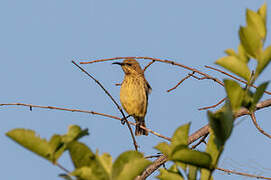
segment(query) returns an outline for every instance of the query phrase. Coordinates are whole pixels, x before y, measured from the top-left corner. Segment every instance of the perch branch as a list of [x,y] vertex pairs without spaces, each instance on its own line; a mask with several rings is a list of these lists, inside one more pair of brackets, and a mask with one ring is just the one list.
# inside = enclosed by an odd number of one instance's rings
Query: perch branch
[[148,67],[152,65],[155,61],[154,60],[152,61],[145,66],[143,70],[145,72]]
[[[72,112],[77,112],[90,114],[103,116],[106,117],[114,119],[121,121],[123,119],[118,117],[106,114],[97,112],[85,110],[75,109],[63,108],[51,106],[43,106],[30,104],[18,103],[7,103],[3,104],[0,104],[0,106],[24,106],[34,108],[32,107],[39,108],[47,109],[60,110]],[[170,141],[171,139],[171,138],[164,136],[148,128],[141,126],[140,127],[153,134],[157,136],[167,140]],[[134,126],[136,126],[136,123],[135,123],[128,121],[128,123]]]

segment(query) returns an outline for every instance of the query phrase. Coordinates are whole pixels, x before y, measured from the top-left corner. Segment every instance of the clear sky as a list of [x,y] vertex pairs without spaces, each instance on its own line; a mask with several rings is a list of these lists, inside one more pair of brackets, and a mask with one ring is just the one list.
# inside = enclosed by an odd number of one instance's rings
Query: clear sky
[[[213,65],[214,61],[224,55],[223,51],[228,48],[235,48],[239,45],[238,30],[240,25],[245,25],[245,8],[256,10],[263,4],[264,0],[190,1],[174,0],[170,1],[158,0],[117,0],[113,1],[97,0],[84,0],[80,1],[62,0],[53,1],[15,0],[9,1],[0,1],[0,53],[1,63],[0,70],[1,84],[0,103],[9,103],[18,102],[88,110],[120,116],[119,112],[110,100],[101,89],[74,66],[70,61],[90,60],[120,56],[149,56],[164,59],[169,59],[203,71],[220,78],[224,78],[219,74],[204,68],[204,65]],[[101,152],[109,152],[114,158],[123,151],[134,149],[128,129],[117,121],[99,116],[85,114],[33,108],[31,113],[27,107],[1,107],[0,137],[1,179],[13,180],[22,179],[56,180],[62,171],[48,162],[16,144],[5,136],[6,132],[14,128],[24,128],[33,129],[43,137],[48,138],[54,133],[64,134],[70,124],[76,124],[84,128],[89,128],[90,135],[82,139],[94,152],[97,148]],[[146,77],[153,89],[149,99],[149,105],[146,123],[148,127],[166,136],[171,136],[177,127],[188,122],[192,122],[191,133],[207,123],[206,112],[196,110],[201,107],[213,105],[225,96],[223,88],[209,80],[199,81],[192,79],[186,81],[177,89],[168,94],[166,90],[172,87],[189,72],[187,70],[156,62],[146,73]],[[238,120],[239,124],[235,127],[232,135],[227,143],[219,164],[220,167],[271,177],[270,158],[271,141],[258,132],[248,117],[243,117]],[[111,65],[111,62],[83,65],[94,76],[110,91],[119,102],[119,88],[113,84],[121,82],[123,77],[120,67]],[[141,151],[148,155],[158,152],[153,148],[158,142],[165,141],[153,135],[137,138]],[[268,132],[270,125],[270,108],[256,113],[260,125]],[[245,179],[247,178],[216,172],[215,179]],[[74,169],[66,153],[59,162],[69,170]],[[271,44],[270,31],[271,5],[268,1],[268,31],[267,44]],[[270,65],[257,83],[270,79]],[[143,66],[148,61],[141,61]]]

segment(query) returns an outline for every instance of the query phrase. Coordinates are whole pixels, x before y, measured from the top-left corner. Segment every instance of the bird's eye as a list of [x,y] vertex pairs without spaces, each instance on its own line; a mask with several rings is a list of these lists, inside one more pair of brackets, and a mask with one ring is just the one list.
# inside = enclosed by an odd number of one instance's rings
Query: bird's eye
[[130,63],[125,63],[129,66],[132,66],[132,64]]

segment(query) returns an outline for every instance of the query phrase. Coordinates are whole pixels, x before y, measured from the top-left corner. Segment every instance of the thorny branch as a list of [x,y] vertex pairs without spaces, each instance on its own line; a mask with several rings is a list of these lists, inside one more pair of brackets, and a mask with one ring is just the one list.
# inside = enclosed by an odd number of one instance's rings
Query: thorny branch
[[77,67],[89,77],[95,81],[102,89],[109,97],[113,102],[121,113],[123,117],[123,119],[127,125],[131,135],[136,152],[138,150],[138,146],[136,140],[132,131],[132,129],[126,118],[124,113],[122,109],[119,105],[111,95],[103,86],[102,84],[86,71],[81,67],[73,61],[71,62]]
[[255,114],[253,111],[250,115],[251,119],[252,119],[253,123],[258,130],[263,134],[268,137],[271,138],[271,135],[265,132],[258,124],[256,120]]
[[[247,82],[232,75],[226,72],[216,68],[209,66],[206,65],[205,67],[219,72],[232,78],[247,85],[248,85],[248,82]],[[264,91],[265,93],[271,95],[271,92],[267,91]],[[258,87],[252,84],[249,85],[252,87],[256,88]]]
[[[19,103],[6,103],[4,104],[0,104],[0,106],[23,106],[30,107],[32,109],[33,107],[36,108],[51,109],[56,110],[60,110],[72,112],[77,112],[90,114],[103,116],[106,117],[114,119],[121,121],[123,119],[118,117],[106,114],[93,111],[85,110],[75,109],[63,108],[51,106],[45,106],[29,104]],[[171,138],[164,136],[148,128],[141,126],[140,127],[153,134],[157,136],[167,140],[170,141],[171,139]],[[134,126],[136,126],[136,123],[135,123],[128,121],[128,123]]]

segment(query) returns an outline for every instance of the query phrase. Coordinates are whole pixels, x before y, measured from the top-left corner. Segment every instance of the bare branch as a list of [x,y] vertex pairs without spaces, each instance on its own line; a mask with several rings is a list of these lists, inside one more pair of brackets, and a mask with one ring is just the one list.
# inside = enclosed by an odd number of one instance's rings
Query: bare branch
[[194,149],[203,142],[206,144],[205,140],[207,137],[209,133],[208,133],[202,137],[196,144],[191,147],[193,149]]
[[226,97],[221,100],[216,104],[211,106],[200,108],[197,110],[204,110],[212,108],[214,108],[225,101],[226,99]]
[[169,60],[164,60],[156,58],[146,57],[116,57],[114,58],[102,59],[90,61],[88,62],[80,62],[80,64],[88,64],[100,62],[110,61],[114,60],[127,59],[142,59],[155,61],[169,64],[181,67],[188,70],[199,74],[205,77],[205,79],[210,79],[219,84],[223,86],[224,86],[223,82],[222,82],[218,79],[211,76],[198,70],[194,68],[192,68],[182,64]]
[[[248,82],[245,81],[230,74],[226,72],[216,68],[209,66],[206,65],[205,67],[219,72],[228,76],[234,79],[247,85],[248,85]],[[249,85],[252,87],[256,88],[258,87],[252,84]],[[265,93],[271,95],[271,92],[265,91],[264,90]]]
[[138,150],[138,146],[136,140],[132,131],[132,129],[126,118],[124,113],[121,107],[120,106],[111,95],[103,86],[102,84],[91,75],[85,70],[73,61],[71,62],[77,67],[89,77],[95,81],[102,89],[109,97],[113,102],[121,113],[123,117],[123,118],[127,125],[131,135],[136,152]]
[[[167,92],[169,92],[175,89],[183,82],[192,76],[193,75],[189,74],[187,76],[182,79],[182,80],[177,83],[177,85],[176,85],[172,88],[167,90]],[[195,72],[191,73],[194,74],[194,73]]]
[[155,62],[154,59],[153,61],[146,65],[143,70],[145,72],[147,68]]
[[235,171],[222,168],[215,168],[218,170],[223,171],[230,174],[237,174],[238,175],[250,177],[260,179],[266,179],[271,180],[271,178],[262,176],[255,175],[246,173],[239,172]]
[[[155,160],[151,165],[146,168],[146,169],[137,180],[143,180],[145,179],[156,170],[163,164],[167,162],[168,160],[167,156],[163,155]],[[190,144],[194,142],[198,139],[204,136],[209,133],[209,125],[205,125],[205,126],[201,128],[191,135],[190,135],[188,139],[188,143]],[[258,110],[271,106],[271,99],[268,99],[261,102],[256,105],[256,110]],[[251,113],[245,108],[241,108],[235,115],[236,118],[241,116],[248,115]]]
[[[3,104],[0,104],[0,106],[24,106],[34,108],[32,107],[39,108],[47,109],[60,110],[72,112],[77,112],[90,114],[103,116],[106,117],[114,119],[121,121],[123,119],[115,116],[114,116],[102,113],[91,111],[86,110],[74,109],[63,108],[51,106],[43,106],[30,104],[18,103],[7,103]],[[166,140],[171,141],[171,138],[164,136],[148,128],[141,126],[140,127],[153,134]],[[128,121],[128,123],[134,126],[136,126],[136,123],[135,123]]]
[[256,120],[255,114],[253,111],[250,115],[251,119],[252,119],[253,123],[258,130],[263,134],[268,137],[271,138],[271,135],[265,132],[258,124]]

